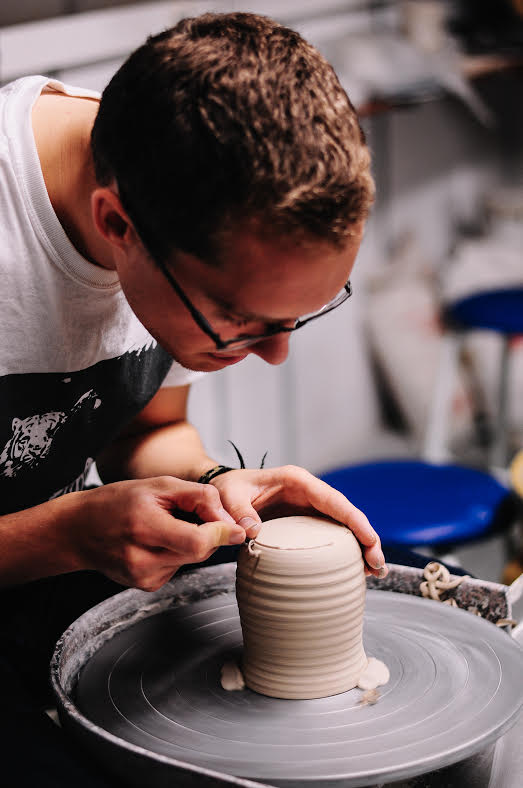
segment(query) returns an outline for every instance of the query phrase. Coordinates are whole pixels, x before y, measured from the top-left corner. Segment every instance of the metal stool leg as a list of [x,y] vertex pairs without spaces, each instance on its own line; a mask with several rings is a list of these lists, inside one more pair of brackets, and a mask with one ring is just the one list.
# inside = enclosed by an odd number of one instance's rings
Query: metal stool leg
[[497,410],[494,437],[494,441],[490,452],[489,463],[492,468],[505,467],[508,460],[508,386],[510,346],[510,336],[504,336],[502,350],[500,374],[499,378]]
[[439,463],[448,460],[450,455],[447,444],[447,440],[449,429],[453,392],[459,364],[459,355],[463,339],[461,334],[452,333],[443,337],[435,388],[430,410],[423,450],[423,456],[427,461]]

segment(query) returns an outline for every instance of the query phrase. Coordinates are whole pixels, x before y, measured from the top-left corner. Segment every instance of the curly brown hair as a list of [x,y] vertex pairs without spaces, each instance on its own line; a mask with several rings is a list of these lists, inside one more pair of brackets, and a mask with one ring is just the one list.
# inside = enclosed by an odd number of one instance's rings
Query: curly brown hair
[[92,134],[92,145],[97,181],[104,186],[116,179],[123,204],[150,254],[165,259],[177,248],[210,261],[218,258],[220,236],[242,223],[255,221],[272,234],[327,240],[340,247],[356,224],[366,217],[374,195],[369,152],[355,111],[335,73],[323,56],[297,33],[268,18],[250,13],[208,14],[183,20],[171,29],[150,38],[128,58],[104,90]]

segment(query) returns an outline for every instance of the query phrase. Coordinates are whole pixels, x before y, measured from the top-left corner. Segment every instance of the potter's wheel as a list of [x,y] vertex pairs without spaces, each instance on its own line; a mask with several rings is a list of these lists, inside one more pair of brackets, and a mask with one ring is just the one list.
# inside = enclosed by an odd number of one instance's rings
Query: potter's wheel
[[[63,721],[85,729],[91,744],[103,740],[103,759],[133,784],[135,755],[166,770],[183,762],[222,775],[232,775],[288,788],[321,783],[322,787],[370,785],[423,773],[463,759],[494,741],[514,722],[523,703],[523,651],[501,629],[471,614],[425,599],[391,592],[369,591],[367,597],[364,631],[365,652],[386,662],[392,675],[377,704],[361,706],[361,690],[353,690],[330,698],[298,701],[268,698],[249,691],[225,692],[219,684],[220,667],[226,660],[241,655],[241,631],[234,593],[234,566],[198,570],[199,589],[188,575],[173,582],[179,601],[169,599],[164,588],[159,596],[127,591],[100,605],[74,623],[76,641],[67,633],[54,658],[54,680],[61,698]],[[81,672],[73,705],[67,697],[67,661],[72,644],[94,628],[102,648],[89,655]],[[146,612],[132,611],[136,599],[149,604]],[[167,785],[167,779],[156,782],[150,770],[147,785]],[[117,618],[118,596],[122,618]]]

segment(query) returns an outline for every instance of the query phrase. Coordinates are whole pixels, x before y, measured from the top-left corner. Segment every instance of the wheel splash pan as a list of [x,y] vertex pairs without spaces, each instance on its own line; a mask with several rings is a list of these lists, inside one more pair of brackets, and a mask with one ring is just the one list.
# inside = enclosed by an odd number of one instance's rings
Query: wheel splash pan
[[523,650],[500,629],[478,617],[433,601],[388,591],[368,591],[363,639],[368,655],[384,660],[392,674],[375,705],[361,705],[362,694],[358,689],[323,699],[304,701],[277,700],[246,690],[228,693],[218,684],[222,662],[241,656],[242,637],[234,593],[235,565],[225,564],[182,574],[154,594],[128,589],[94,607],[74,622],[57,644],[50,671],[62,723],[95,759],[130,786],[160,788],[176,786],[267,785],[288,788],[355,788],[427,774],[423,785],[431,785],[428,773],[469,768],[489,770],[491,749],[496,739],[515,722],[523,703]]

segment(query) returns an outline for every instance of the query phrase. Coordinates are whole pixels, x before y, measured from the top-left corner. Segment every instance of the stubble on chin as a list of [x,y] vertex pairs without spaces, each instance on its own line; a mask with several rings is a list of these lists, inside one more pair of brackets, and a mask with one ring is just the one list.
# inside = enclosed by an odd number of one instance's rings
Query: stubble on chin
[[217,359],[208,356],[204,353],[190,357],[186,357],[184,354],[174,353],[171,351],[167,351],[175,361],[187,370],[199,372],[211,372],[218,371],[226,367],[226,363],[221,362]]
[[[221,370],[231,365],[227,356],[222,359],[213,355],[213,350],[210,348],[198,350],[192,353],[184,353],[183,348],[169,346],[170,343],[163,342],[157,338],[157,340],[166,352],[179,364],[184,368],[191,371],[202,372],[212,372]],[[234,363],[239,363],[243,358]],[[186,345],[190,347],[190,341]]]

